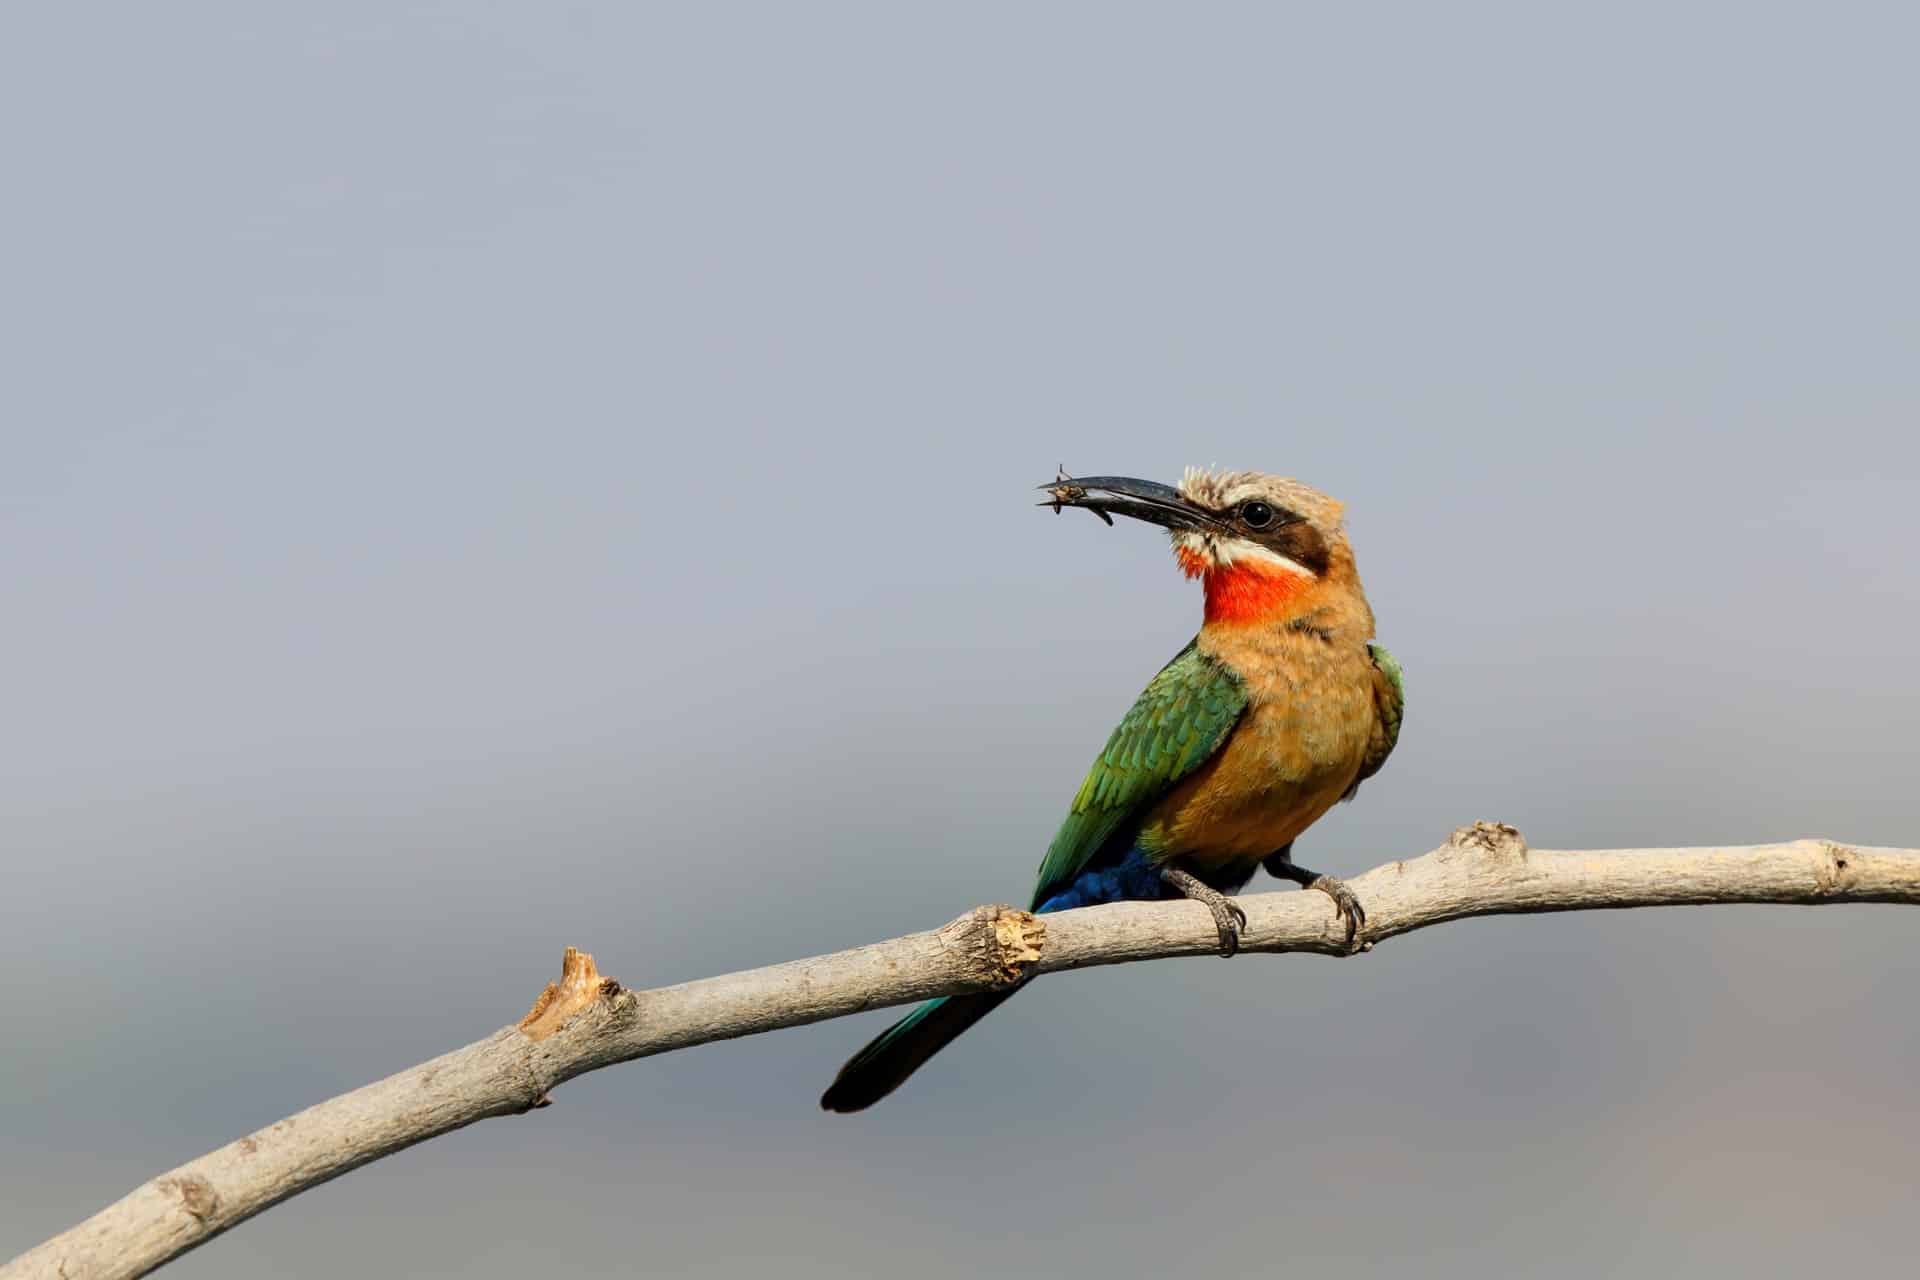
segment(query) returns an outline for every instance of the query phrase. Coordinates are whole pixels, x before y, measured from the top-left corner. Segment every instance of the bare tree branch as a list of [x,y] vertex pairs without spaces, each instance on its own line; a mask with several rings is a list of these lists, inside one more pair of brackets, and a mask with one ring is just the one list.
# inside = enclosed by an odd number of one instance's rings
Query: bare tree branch
[[[551,1090],[577,1075],[631,1059],[936,996],[993,989],[1059,970],[1177,956],[1214,955],[1218,939],[1210,914],[1197,902],[1101,906],[1038,918],[1007,907],[982,907],[939,929],[823,956],[651,990],[633,991],[598,975],[591,957],[568,949],[562,981],[549,987],[524,1021],[451,1053],[319,1104],[155,1178],[86,1221],[0,1267],[0,1280],[140,1276],[281,1201],[368,1162],[487,1117],[520,1113],[546,1104]],[[1857,848],[1816,840],[1746,847],[1578,852],[1531,851],[1513,828],[1478,822],[1425,856],[1386,864],[1348,882],[1365,906],[1368,925],[1351,950],[1442,922],[1478,915],[1721,903],[1920,902],[1920,850]],[[1243,951],[1347,954],[1350,949],[1326,894],[1299,892],[1247,896]]]

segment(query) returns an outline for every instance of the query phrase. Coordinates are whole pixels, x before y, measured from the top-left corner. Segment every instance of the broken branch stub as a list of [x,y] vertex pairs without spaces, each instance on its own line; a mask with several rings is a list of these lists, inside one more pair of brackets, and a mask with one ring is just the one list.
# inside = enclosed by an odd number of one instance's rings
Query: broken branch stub
[[609,998],[619,993],[620,985],[616,980],[599,975],[592,955],[569,946],[564,951],[562,978],[556,983],[549,983],[536,1000],[526,1016],[517,1024],[519,1030],[531,1040],[540,1041],[554,1035],[575,1015],[603,998]]

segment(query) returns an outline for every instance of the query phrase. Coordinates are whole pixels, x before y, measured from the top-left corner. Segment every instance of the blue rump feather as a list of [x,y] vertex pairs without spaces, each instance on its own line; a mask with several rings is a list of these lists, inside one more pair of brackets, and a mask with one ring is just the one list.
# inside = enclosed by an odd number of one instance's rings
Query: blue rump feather
[[1159,865],[1142,849],[1133,845],[1118,863],[1086,870],[1073,880],[1067,888],[1049,898],[1035,909],[1039,913],[1061,911],[1092,905],[1125,901],[1153,901],[1179,896],[1161,877]]

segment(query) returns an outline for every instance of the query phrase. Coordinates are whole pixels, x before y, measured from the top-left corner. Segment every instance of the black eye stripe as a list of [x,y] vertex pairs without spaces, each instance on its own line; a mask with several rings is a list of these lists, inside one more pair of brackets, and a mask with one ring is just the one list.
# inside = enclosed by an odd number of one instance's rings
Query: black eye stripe
[[1324,537],[1301,513],[1262,499],[1249,499],[1222,513],[1219,518],[1237,524],[1247,538],[1280,554],[1317,575],[1326,573],[1330,563],[1330,550]]

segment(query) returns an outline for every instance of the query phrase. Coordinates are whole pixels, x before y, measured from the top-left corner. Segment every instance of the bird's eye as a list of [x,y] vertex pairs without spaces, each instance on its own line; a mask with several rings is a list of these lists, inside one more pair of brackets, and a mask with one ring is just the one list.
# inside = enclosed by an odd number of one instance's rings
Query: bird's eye
[[1242,522],[1249,527],[1257,529],[1266,527],[1272,523],[1275,515],[1273,507],[1266,502],[1254,500],[1245,503],[1240,507],[1239,515]]

